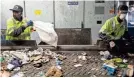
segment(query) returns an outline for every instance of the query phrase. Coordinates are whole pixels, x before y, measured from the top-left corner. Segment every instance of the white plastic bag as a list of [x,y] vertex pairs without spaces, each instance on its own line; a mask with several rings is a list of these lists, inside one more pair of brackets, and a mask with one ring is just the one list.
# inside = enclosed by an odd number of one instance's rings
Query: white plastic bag
[[34,28],[37,32],[38,33],[41,40],[42,41],[48,44],[56,47],[57,46],[58,38],[57,34],[54,29],[54,25],[50,23],[46,23],[41,21],[34,21]]
[[31,40],[36,40],[36,42],[38,45],[41,41],[41,40],[38,33],[36,32],[38,31],[35,31],[31,33]]

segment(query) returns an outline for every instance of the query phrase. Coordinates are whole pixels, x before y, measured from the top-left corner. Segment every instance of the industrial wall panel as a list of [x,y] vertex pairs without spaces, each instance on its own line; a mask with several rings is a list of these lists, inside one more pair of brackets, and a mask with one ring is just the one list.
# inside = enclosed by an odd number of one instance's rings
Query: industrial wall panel
[[68,0],[64,1],[55,1],[55,27],[58,28],[81,28],[81,25],[83,21],[83,1],[78,1],[74,0],[76,1],[71,0]]
[[1,0],[1,29],[6,29],[6,22],[8,18],[12,17],[12,12],[8,9],[12,9],[14,6],[15,5],[21,5],[24,9],[24,5],[22,0]]
[[88,45],[92,43],[90,43],[91,39],[90,41],[91,37],[90,39],[91,35],[90,37],[91,33],[91,32],[90,28],[82,28],[84,29],[78,28],[57,28],[54,30],[56,30],[58,37],[58,45]]
[[[111,17],[115,16],[114,11],[113,13],[114,5],[114,1],[105,1],[101,3],[95,3],[95,1],[85,1],[85,16],[84,20],[85,18],[84,24],[85,26],[83,27],[87,28],[91,28],[91,32],[92,44],[95,44],[97,40],[98,38],[99,40],[98,33],[100,29],[107,19],[111,18]],[[97,7],[101,7],[98,9],[102,11],[103,12],[99,12],[98,10],[95,10],[99,8]]]
[[25,2],[26,10],[26,14],[27,18],[32,20],[35,21],[39,21],[48,22],[52,23],[53,21],[53,15],[54,17],[53,12],[53,1],[52,0],[50,1],[41,0],[37,1],[37,0],[36,1],[32,0],[30,1],[26,0]]

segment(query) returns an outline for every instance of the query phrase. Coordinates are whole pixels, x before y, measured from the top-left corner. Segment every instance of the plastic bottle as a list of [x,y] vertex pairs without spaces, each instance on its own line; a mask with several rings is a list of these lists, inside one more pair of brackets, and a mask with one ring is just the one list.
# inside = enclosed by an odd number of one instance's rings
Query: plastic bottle
[[6,70],[6,66],[7,64],[5,60],[1,55],[0,57],[0,69],[2,70]]

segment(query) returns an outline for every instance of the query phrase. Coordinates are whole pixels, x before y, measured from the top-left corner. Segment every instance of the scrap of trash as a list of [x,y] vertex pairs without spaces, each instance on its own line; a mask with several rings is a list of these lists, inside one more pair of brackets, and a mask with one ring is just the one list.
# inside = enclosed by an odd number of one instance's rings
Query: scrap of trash
[[[20,72],[19,71],[23,65],[31,63],[29,64],[32,64],[34,67],[39,68],[43,66],[43,64],[44,64],[48,62],[52,59],[55,59],[55,65],[50,68],[46,74],[47,75],[42,75],[45,76],[51,76],[58,77],[62,76],[62,71],[61,71],[62,69],[60,65],[64,62],[62,62],[65,58],[66,60],[66,56],[58,54],[49,50],[50,49],[43,50],[42,48],[38,48],[38,49],[33,51],[29,51],[28,49],[21,50],[11,51],[3,51],[0,56],[1,67],[0,68],[1,69],[0,73],[0,77],[25,77],[24,72]],[[14,74],[16,75],[11,75],[11,71],[18,71],[18,73]],[[51,74],[53,71],[57,72],[57,73],[53,75]]]
[[[133,70],[134,66],[133,65],[129,65],[128,60],[126,59],[121,58],[112,56],[108,51],[99,51],[101,58],[97,58],[93,56],[89,55],[85,52],[83,51],[82,53],[78,54],[77,53],[73,55],[75,57],[69,58],[61,53],[57,53],[52,51],[48,49],[45,49],[45,50],[39,47],[37,50],[30,51],[29,49],[18,50],[14,51],[3,51],[0,56],[1,67],[0,68],[1,69],[0,73],[0,77],[24,77],[26,76],[26,72],[20,70],[22,69],[24,65],[31,65],[38,69],[42,67],[48,63],[50,62],[51,63],[52,61],[52,65],[48,66],[47,66],[46,70],[42,71],[39,71],[35,73],[36,77],[62,77],[66,71],[64,67],[65,64],[67,64],[65,61],[71,60],[69,62],[69,66],[66,68],[70,67],[76,69],[82,69],[88,66],[85,65],[89,65],[92,64],[92,61],[95,65],[95,61],[101,61],[100,68],[94,66],[90,68],[90,70],[85,72],[89,74],[89,77],[95,77],[100,76],[93,73],[94,72],[98,72],[101,68],[102,67],[107,72],[108,76],[123,77],[127,76],[129,77],[133,77],[134,69]],[[100,72],[105,75],[105,73],[104,71]],[[13,71],[15,71],[16,72],[12,74]],[[74,72],[69,72],[72,73]],[[103,61],[103,65],[102,63]],[[84,72],[84,70],[82,71]]]
[[130,65],[128,64],[128,60],[126,59],[121,58],[112,56],[113,55],[110,55],[109,51],[100,51],[100,55],[102,56],[101,60],[105,61],[104,62],[103,66],[102,66],[107,72],[109,76],[122,77],[133,77],[134,73],[133,75],[134,71],[134,65]]

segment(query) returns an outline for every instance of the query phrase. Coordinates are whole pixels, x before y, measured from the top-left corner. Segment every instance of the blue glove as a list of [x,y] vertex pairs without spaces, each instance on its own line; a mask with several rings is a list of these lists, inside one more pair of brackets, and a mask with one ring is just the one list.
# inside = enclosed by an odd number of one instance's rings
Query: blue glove
[[27,22],[27,26],[33,26],[33,21],[31,20]]

